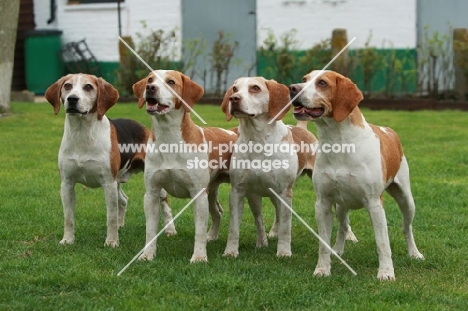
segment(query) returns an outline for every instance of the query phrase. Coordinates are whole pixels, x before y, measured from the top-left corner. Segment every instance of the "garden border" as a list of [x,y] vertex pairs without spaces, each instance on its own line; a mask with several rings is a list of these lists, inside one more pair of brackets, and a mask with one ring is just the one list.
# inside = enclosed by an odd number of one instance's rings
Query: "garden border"
[[[468,101],[461,101],[441,100],[425,98],[403,98],[401,99],[363,99],[359,105],[359,107],[368,108],[374,110],[407,110],[411,111],[420,110],[448,110],[446,109],[455,110],[468,111]],[[204,104],[221,105],[223,98],[209,97],[202,97],[197,104]]]

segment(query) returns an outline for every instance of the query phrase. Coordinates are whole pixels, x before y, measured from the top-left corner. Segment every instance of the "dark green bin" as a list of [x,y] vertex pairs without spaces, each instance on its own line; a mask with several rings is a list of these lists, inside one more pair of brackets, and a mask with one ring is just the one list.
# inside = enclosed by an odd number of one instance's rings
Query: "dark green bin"
[[57,81],[60,77],[64,75],[64,66],[61,55],[61,47],[62,49],[61,37],[62,31],[58,30],[42,29],[37,29],[25,32],[25,65],[26,85],[28,90],[37,94],[44,94],[47,88],[52,84]]

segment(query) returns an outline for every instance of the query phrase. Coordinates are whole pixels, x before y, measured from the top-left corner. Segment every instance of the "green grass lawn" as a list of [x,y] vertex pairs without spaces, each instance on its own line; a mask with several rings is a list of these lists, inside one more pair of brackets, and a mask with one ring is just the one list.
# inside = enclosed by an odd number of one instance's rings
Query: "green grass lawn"
[[[63,216],[59,192],[60,182],[57,167],[57,156],[63,130],[64,112],[55,117],[49,104],[12,103],[13,115],[0,119],[0,310],[26,310],[39,309],[62,310],[214,310],[218,309],[241,310],[466,310],[468,303],[468,272],[467,266],[468,241],[468,114],[455,111],[363,111],[368,122],[392,127],[399,133],[410,166],[413,192],[417,208],[413,227],[418,248],[426,257],[425,261],[411,260],[407,255],[401,228],[401,216],[397,206],[389,196],[384,196],[396,278],[396,282],[379,282],[376,278],[378,262],[373,231],[368,215],[364,210],[350,212],[353,230],[359,240],[358,244],[347,243],[343,257],[358,274],[354,277],[337,259],[333,259],[332,276],[327,278],[312,277],[317,258],[318,241],[298,219],[293,218],[291,258],[276,258],[276,241],[272,240],[268,248],[256,249],[253,219],[249,209],[245,209],[241,232],[239,257],[235,259],[222,257],[226,241],[229,218],[228,198],[229,186],[223,185],[220,192],[220,200],[225,210],[219,240],[208,244],[209,263],[189,264],[193,248],[193,219],[190,208],[175,221],[178,235],[170,238],[163,236],[158,240],[158,254],[153,262],[134,262],[120,277],[116,275],[145,244],[145,221],[143,209],[143,174],[136,175],[124,187],[129,203],[125,227],[120,230],[120,246],[117,250],[104,247],[106,228],[105,204],[102,190],[76,186],[77,198],[75,244],[64,247],[58,244],[63,234]],[[314,194],[311,181],[304,177],[296,183],[292,207],[315,229]],[[134,104],[118,104],[107,113],[109,117],[129,117],[150,126],[150,118]],[[195,110],[212,126],[231,127],[236,125],[235,120],[227,124],[219,107],[198,105]],[[265,199],[264,212],[268,231],[273,219],[273,207]],[[174,216],[189,201],[170,198]],[[285,121],[294,124],[290,112]],[[309,124],[309,129],[315,132],[314,124]]]

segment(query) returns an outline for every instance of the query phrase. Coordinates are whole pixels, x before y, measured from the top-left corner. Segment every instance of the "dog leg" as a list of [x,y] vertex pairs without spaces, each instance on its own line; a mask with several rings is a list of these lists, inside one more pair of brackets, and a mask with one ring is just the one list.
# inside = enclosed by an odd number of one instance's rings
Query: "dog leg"
[[403,224],[402,229],[405,239],[409,256],[412,258],[424,260],[424,255],[420,253],[416,245],[413,234],[412,225],[412,221],[414,217],[415,213],[415,206],[413,198],[411,194],[407,193],[396,184],[393,184],[388,187],[393,189],[388,191],[393,197],[394,197],[398,204],[403,216]]
[[164,226],[168,226],[167,227],[165,231],[167,237],[172,236],[177,234],[177,233],[174,222],[173,223],[172,213],[171,209],[168,203],[168,198],[167,193],[163,188],[160,193],[160,206],[162,207]]
[[212,223],[207,236],[207,240],[210,241],[217,240],[218,236],[219,228],[223,212],[222,208],[218,201],[218,190],[219,184],[214,187],[210,187],[208,195],[209,210],[212,219]]
[[[195,200],[193,209],[194,213],[195,229],[195,238],[194,251],[190,262],[208,262],[206,249],[207,241],[208,211],[208,201],[207,192],[203,191]],[[191,193],[192,198],[198,193]]]
[[144,196],[144,207],[146,222],[146,236],[145,249],[143,253],[139,256],[139,260],[143,261],[144,260],[150,261],[154,258],[156,251],[156,239],[152,243],[151,241],[157,234],[160,216],[160,199],[159,194],[161,190],[148,189]]
[[239,254],[238,250],[239,242],[239,233],[241,220],[244,207],[244,193],[242,193],[236,189],[234,184],[230,192],[230,216],[229,231],[228,235],[227,244],[223,256],[228,257],[237,257]]
[[355,243],[359,242],[358,241],[357,237],[354,234],[350,225],[349,214],[347,214],[346,217],[347,227],[345,240],[351,241]]
[[[291,230],[292,214],[291,210],[278,199],[276,197],[275,202],[275,206],[278,213],[278,234],[277,253],[277,257],[289,257],[292,255],[291,248]],[[281,196],[283,200],[288,206],[292,207],[292,189],[287,189],[283,195]]]
[[106,240],[104,245],[112,247],[119,247],[118,224],[118,195],[118,186],[117,182],[113,182],[106,184],[102,185],[104,193],[107,209],[107,235]]
[[248,203],[250,207],[252,213],[254,217],[254,221],[256,226],[257,232],[257,238],[256,247],[264,247],[268,246],[268,241],[265,229],[262,212],[262,197],[253,193],[247,194]]
[[277,204],[275,204],[275,198],[272,198],[271,196],[270,200],[275,208],[275,215],[273,224],[268,234],[268,238],[276,238],[278,234],[278,214],[279,212],[276,207]]
[[358,241],[351,228],[350,223],[348,210],[344,208],[339,205],[336,205],[336,214],[338,221],[339,227],[338,225],[338,229],[335,246],[332,248],[341,256],[344,252],[345,241],[348,240],[357,243]]
[[[332,206],[331,202],[326,201],[317,196],[317,200],[315,206],[315,214],[316,220],[318,227],[318,231],[319,235],[323,241],[330,245],[331,234],[333,225],[333,219]],[[326,247],[321,241],[319,244],[319,255],[317,264],[314,272],[314,276],[329,276],[331,272],[331,257],[330,259],[331,252],[327,246]]]
[[338,229],[336,238],[336,242],[333,248],[339,255],[342,255],[344,252],[345,241],[348,230],[347,231],[349,224],[349,219],[348,210],[340,205],[336,204],[336,215],[338,222]]
[[74,243],[74,215],[76,203],[75,194],[75,184],[66,183],[62,183],[60,191],[63,208],[64,216],[64,234],[62,239],[59,243],[63,245],[70,244]]
[[380,198],[370,199],[366,208],[370,216],[372,224],[374,229],[375,237],[379,259],[379,267],[377,277],[379,280],[384,281],[388,280],[390,281],[395,279],[393,264],[391,256],[391,251],[388,234],[388,230],[385,212],[382,205]]
[[121,183],[118,183],[118,225],[119,227],[123,227],[125,222],[125,216],[127,208],[128,200],[128,199],[127,195],[123,191]]
[[398,204],[403,217],[403,231],[407,245],[408,253],[411,258],[424,260],[424,256],[419,252],[414,239],[412,228],[412,223],[415,213],[415,206],[410,187],[408,166],[405,157],[403,160],[394,182],[387,189],[388,193],[395,199]]

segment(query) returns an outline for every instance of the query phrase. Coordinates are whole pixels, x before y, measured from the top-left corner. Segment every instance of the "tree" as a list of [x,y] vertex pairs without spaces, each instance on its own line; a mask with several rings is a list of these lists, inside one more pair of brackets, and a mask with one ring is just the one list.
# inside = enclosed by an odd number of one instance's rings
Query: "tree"
[[9,110],[14,60],[14,54],[19,15],[20,0],[10,0],[6,1],[0,1],[0,113]]

